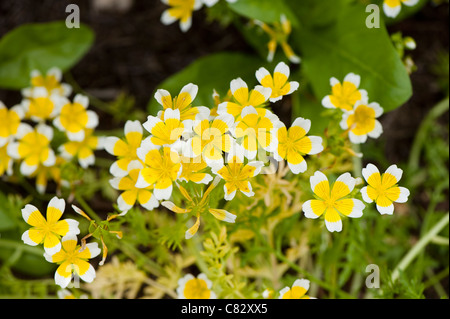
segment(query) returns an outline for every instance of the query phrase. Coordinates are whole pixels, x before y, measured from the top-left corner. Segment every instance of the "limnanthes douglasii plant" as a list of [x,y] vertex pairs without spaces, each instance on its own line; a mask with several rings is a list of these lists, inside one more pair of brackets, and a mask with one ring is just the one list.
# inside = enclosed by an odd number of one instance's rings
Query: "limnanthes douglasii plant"
[[[112,128],[102,122],[102,113],[116,117],[122,99],[108,104],[83,91],[68,71],[65,75],[69,83],[63,83],[63,72],[75,63],[54,66],[48,61],[26,72],[27,81],[15,77],[11,85],[21,89],[22,101],[11,107],[0,103],[0,209],[1,253],[0,295],[17,296],[75,298],[165,298],[198,299],[237,298],[296,299],[382,297],[422,297],[425,288],[432,288],[443,297],[447,294],[438,280],[448,277],[448,265],[437,272],[423,264],[420,276],[409,267],[427,244],[439,245],[440,251],[432,260],[441,262],[441,256],[449,253],[445,235],[438,235],[448,223],[448,214],[427,212],[426,227],[415,229],[411,198],[417,190],[417,158],[409,164],[388,162],[373,154],[383,136],[382,117],[405,102],[412,95],[408,70],[387,34],[383,21],[382,29],[371,32],[365,24],[366,11],[359,1],[223,0],[163,0],[166,7],[159,20],[169,29],[176,21],[183,33],[189,32],[196,18],[195,12],[204,6],[209,18],[233,24],[255,50],[254,56],[225,52],[201,58],[156,87],[144,117],[141,112],[121,113],[121,124]],[[396,17],[404,6],[413,8],[418,1],[385,1],[381,4],[387,17]],[[37,269],[36,280],[20,279],[16,272],[24,271],[28,263]],[[368,264],[380,268],[376,286],[366,280]],[[4,185],[14,185],[29,196],[3,195]],[[352,42],[335,34],[358,29]],[[90,32],[85,25],[79,32],[89,48]],[[405,233],[413,230],[422,234],[415,245]],[[442,184],[439,194],[434,195],[434,209],[448,185]],[[437,106],[439,115],[448,107],[448,99]],[[316,19],[326,11],[327,26]],[[46,26],[53,32],[62,32],[56,24]],[[282,116],[286,106],[292,111],[292,116]],[[326,9],[332,1],[336,12]],[[16,288],[19,281],[29,290]],[[10,36],[20,39],[20,30]]]

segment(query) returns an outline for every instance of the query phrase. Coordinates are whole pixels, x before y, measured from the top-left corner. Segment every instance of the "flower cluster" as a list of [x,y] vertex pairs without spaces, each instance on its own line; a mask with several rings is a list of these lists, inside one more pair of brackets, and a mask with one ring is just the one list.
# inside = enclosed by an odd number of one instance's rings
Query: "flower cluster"
[[[323,149],[321,137],[307,135],[312,123],[308,120],[301,118],[296,119],[289,130],[267,106],[294,92],[299,86],[298,82],[288,81],[290,74],[289,66],[282,62],[276,66],[273,75],[263,67],[256,71],[256,78],[261,83],[252,89],[240,78],[232,80],[230,84],[230,97],[223,101],[217,101],[217,112],[212,112],[208,107],[193,105],[199,88],[193,83],[185,85],[177,96],[173,97],[170,92],[159,88],[155,94],[155,98],[163,109],[155,116],[150,115],[142,125],[137,121],[129,121],[125,123],[125,138],[109,137],[105,139],[105,150],[118,158],[112,165],[110,171],[114,177],[110,182],[113,187],[121,192],[117,202],[119,210],[125,213],[137,202],[146,209],[151,210],[161,205],[178,214],[193,214],[196,218],[194,225],[186,231],[186,238],[191,238],[198,230],[200,223],[200,215],[207,211],[219,220],[234,223],[237,216],[224,210],[209,207],[209,193],[224,179],[224,199],[230,202],[239,192],[249,197],[253,195],[251,180],[263,171],[267,162],[258,159],[270,157],[276,161],[286,161],[294,175],[303,172],[308,168],[304,156],[320,153]],[[181,182],[204,184],[206,189],[203,193],[193,196],[182,186]],[[175,187],[184,195],[187,207],[181,209],[169,200]]]
[[[61,82],[62,74],[60,69],[52,68],[44,76],[38,71],[31,72],[31,86],[22,90],[23,99],[21,103],[9,109],[0,101],[0,176],[4,174],[12,175],[14,161],[20,164],[20,173],[27,177],[36,177],[36,187],[39,193],[45,193],[48,179],[53,179],[59,187],[69,183],[61,178],[61,166],[73,158],[77,159],[81,167],[86,168],[94,163],[95,159],[93,151],[102,148],[102,143],[100,138],[93,135],[93,131],[98,124],[98,117],[96,113],[87,109],[89,104],[88,98],[80,94],[76,95],[72,102],[69,98],[72,91],[71,86]],[[59,132],[63,133],[65,141],[59,145],[55,145],[54,136]]]
[[32,246],[43,245],[45,251],[44,256],[48,262],[55,263],[59,265],[54,275],[55,283],[63,288],[67,287],[71,281],[72,275],[76,275],[86,282],[92,282],[95,277],[95,269],[87,260],[96,257],[100,252],[97,243],[90,243],[83,246],[77,245],[78,240],[76,236],[80,233],[78,220],[70,219],[66,219],[60,220],[65,210],[65,200],[54,197],[49,202],[46,213],[46,218],[44,218],[41,212],[34,206],[28,203],[22,210],[22,216],[26,223],[33,227],[23,232],[22,239],[24,243]]
[[367,91],[359,88],[361,80],[360,76],[353,73],[349,73],[345,77],[342,83],[334,77],[330,79],[330,84],[332,88],[332,93],[324,97],[321,104],[326,108],[333,109],[339,109],[343,112],[340,124],[341,128],[346,131],[351,142],[355,144],[365,143],[368,137],[377,138],[382,134],[383,130],[381,124],[377,119],[383,114],[383,108],[376,102],[369,103],[369,100]]

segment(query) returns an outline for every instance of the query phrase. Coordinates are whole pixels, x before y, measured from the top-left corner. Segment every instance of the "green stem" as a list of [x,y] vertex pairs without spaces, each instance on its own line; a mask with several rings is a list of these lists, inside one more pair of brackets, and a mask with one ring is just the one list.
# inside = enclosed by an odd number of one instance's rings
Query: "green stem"
[[447,213],[442,219],[419,240],[403,258],[394,270],[391,277],[392,282],[394,282],[398,279],[400,272],[406,270],[406,269],[414,259],[425,247],[444,227],[448,225],[449,221],[449,213]]
[[75,194],[75,199],[77,200],[88,215],[97,222],[100,222],[101,220],[101,219],[89,205],[80,194]]
[[448,97],[442,101],[432,108],[423,121],[420,126],[413,143],[411,150],[408,164],[409,172],[415,172],[419,169],[420,161],[420,156],[422,148],[426,141],[428,131],[432,124],[434,120],[446,112],[449,108],[449,99]]
[[17,250],[21,250],[23,252],[27,252],[31,254],[38,255],[36,256],[42,257],[45,251],[37,247],[28,246],[16,241],[5,239],[0,239],[0,247],[4,248],[8,248]]

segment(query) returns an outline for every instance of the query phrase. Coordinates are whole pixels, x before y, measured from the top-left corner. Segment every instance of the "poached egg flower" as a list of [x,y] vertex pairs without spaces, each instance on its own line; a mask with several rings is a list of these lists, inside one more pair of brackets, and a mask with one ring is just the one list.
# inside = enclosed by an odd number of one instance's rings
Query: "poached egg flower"
[[273,77],[268,70],[262,67],[256,71],[256,77],[259,82],[263,87],[270,88],[272,93],[269,100],[273,103],[281,100],[283,96],[288,95],[292,93],[298,89],[299,83],[295,81],[288,82],[290,74],[290,70],[288,65],[283,62],[279,62],[275,68]]
[[306,294],[306,293],[309,289],[310,285],[310,281],[305,279],[297,279],[293,284],[291,288],[287,287],[284,288],[280,290],[279,294],[279,299],[311,299],[311,297],[307,295]]
[[54,93],[50,93],[43,87],[36,87],[32,92],[30,97],[22,101],[21,105],[25,111],[25,116],[29,118],[35,122],[43,122],[47,120],[51,120],[55,118],[59,113],[63,103],[64,99],[59,95]]
[[65,159],[70,160],[75,157],[77,158],[78,162],[82,168],[86,168],[91,165],[95,164],[95,158],[94,151],[99,150],[104,148],[104,138],[93,135],[93,129],[86,129],[84,138],[81,142],[75,141],[70,141],[63,144],[59,147],[60,155]]
[[165,4],[172,7],[164,11],[161,17],[161,22],[166,25],[170,25],[176,21],[179,20],[180,29],[184,32],[188,31],[192,24],[192,17],[193,11],[200,9],[203,4],[202,0],[160,0]]
[[151,143],[159,146],[166,145],[170,145],[176,142],[186,130],[184,123],[180,119],[180,109],[167,109],[164,113],[164,121],[156,117],[152,116],[148,116],[147,122],[143,123],[143,127],[151,134],[150,139]]
[[264,87],[260,85],[256,86],[253,90],[249,91],[248,87],[245,81],[240,78],[231,81],[230,85],[230,89],[232,96],[232,101],[222,103],[218,105],[218,114],[230,114],[236,118],[238,118],[245,107],[249,106],[253,106],[255,108],[262,108],[271,96],[273,90],[269,87]]
[[54,253],[45,253],[44,256],[48,262],[60,264],[54,275],[55,283],[62,288],[66,288],[69,284],[74,273],[84,281],[90,283],[95,279],[96,273],[94,267],[86,260],[94,258],[99,255],[101,251],[99,248],[97,243],[88,243],[83,247],[77,244],[78,241],[76,235],[67,235],[61,239],[62,248],[58,252]]
[[179,299],[217,299],[216,294],[211,290],[212,286],[212,282],[209,280],[205,274],[201,273],[196,277],[190,274],[185,275],[184,277],[178,280],[177,294]]
[[44,87],[50,95],[53,94],[66,97],[70,95],[72,91],[72,87],[68,84],[64,83],[61,83],[62,77],[62,70],[56,67],[52,67],[54,68],[49,69],[44,76],[39,70],[33,70],[31,73],[31,87],[23,89],[22,92],[23,96],[27,97],[31,97],[34,89],[38,87]]
[[13,139],[13,138],[17,133],[21,120],[24,116],[24,112],[21,106],[17,105],[9,109],[0,101],[0,148],[6,144]]
[[172,194],[173,184],[177,179],[181,173],[182,167],[179,154],[168,147],[160,148],[150,143],[144,143],[141,147],[137,149],[137,154],[140,160],[144,163],[144,167],[140,170],[136,184],[136,188],[146,188],[153,186],[154,190],[153,193],[158,200],[168,200]]
[[125,123],[124,130],[125,138],[121,139],[115,136],[105,137],[105,149],[108,153],[117,157],[118,159],[110,166],[110,173],[114,176],[125,176],[128,172],[128,166],[133,160],[138,160],[137,151],[141,144],[143,136],[143,129],[141,124],[138,120],[134,121],[129,120]]
[[21,123],[18,128],[18,131],[16,137],[18,141],[9,143],[7,149],[8,155],[15,159],[21,159],[23,160],[20,166],[20,172],[25,176],[30,176],[36,171],[40,164],[47,167],[52,166],[55,164],[56,159],[54,151],[50,148],[50,143],[53,137],[53,130],[51,127],[44,124],[38,124],[34,129],[29,125],[25,123]]
[[80,142],[84,140],[85,134],[85,129],[94,129],[98,124],[98,115],[94,112],[90,110],[87,110],[89,102],[88,98],[78,93],[74,98],[73,104],[67,99],[63,99],[63,105],[58,116],[53,121],[53,123],[57,128],[66,133],[69,140]]
[[356,102],[353,109],[350,111],[344,111],[340,125],[343,130],[348,130],[349,138],[352,143],[356,144],[365,143],[368,137],[377,138],[382,134],[383,130],[381,123],[376,119],[383,114],[383,108],[378,103],[374,102],[369,104],[367,101],[361,100]]
[[384,0],[383,5],[383,9],[387,17],[395,18],[401,11],[402,4],[408,6],[412,6],[416,5],[419,1],[420,0]]
[[60,220],[61,217],[65,209],[65,203],[64,199],[58,199],[57,197],[53,197],[50,201],[47,208],[46,217],[45,219],[39,210],[34,206],[28,203],[22,210],[22,216],[26,223],[32,226],[29,230],[25,231],[22,236],[23,243],[33,246],[43,243],[44,249],[47,254],[53,254],[57,252],[61,249],[61,245],[60,240],[62,236],[76,235],[80,233],[78,226],[78,221],[71,219]]
[[306,154],[311,155],[317,154],[323,151],[322,138],[318,136],[309,136],[305,135],[309,132],[311,126],[311,122],[310,120],[299,117],[293,123],[291,127],[287,130],[284,125],[277,130],[278,147],[274,153],[275,158],[279,161],[284,159],[286,160],[291,171],[295,174],[306,172],[307,166],[305,159],[303,158]]
[[394,211],[394,207],[393,202],[404,203],[408,200],[410,193],[407,188],[398,186],[398,183],[402,177],[403,171],[395,165],[392,165],[381,175],[378,169],[375,165],[369,163],[362,171],[363,176],[368,184],[360,190],[364,201],[368,203],[376,202],[377,211],[378,210],[380,214],[387,214],[392,215]]
[[332,94],[324,97],[322,101],[322,105],[326,108],[338,108],[344,110],[351,111],[358,100],[367,100],[368,95],[367,91],[359,89],[361,78],[360,76],[353,73],[350,73],[345,76],[343,83],[334,77],[330,78],[330,84],[332,88]]
[[345,173],[339,176],[331,189],[327,176],[320,171],[316,171],[310,179],[311,188],[318,199],[309,200],[304,203],[302,207],[305,217],[309,218],[316,219],[324,214],[326,228],[331,232],[340,232],[342,229],[342,222],[340,214],[348,217],[357,218],[361,217],[365,206],[361,200],[346,197],[353,191],[356,181],[349,173]]

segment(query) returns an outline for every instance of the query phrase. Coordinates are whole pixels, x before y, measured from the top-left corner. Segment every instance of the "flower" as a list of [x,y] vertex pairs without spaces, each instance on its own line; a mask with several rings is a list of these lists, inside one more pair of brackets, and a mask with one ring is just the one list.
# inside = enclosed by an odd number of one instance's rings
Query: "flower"
[[141,144],[143,136],[143,129],[141,123],[138,121],[132,121],[128,120],[124,127],[125,139],[120,139],[116,136],[106,137],[104,143],[105,150],[110,154],[118,157],[118,160],[113,163],[110,168],[110,173],[114,176],[124,176],[128,173],[127,169],[131,161],[138,160],[137,151]]
[[322,138],[317,136],[305,136],[309,131],[311,126],[311,122],[310,120],[299,117],[293,123],[288,131],[284,125],[278,129],[277,134],[278,146],[274,154],[276,159],[279,161],[286,159],[289,167],[294,174],[302,173],[306,171],[307,167],[306,161],[304,160],[303,156],[307,154],[310,155],[317,154],[323,151]]
[[59,114],[63,101],[64,101],[60,95],[54,93],[50,93],[43,87],[36,87],[32,92],[30,97],[28,99],[24,99],[21,104],[22,107],[25,111],[25,117],[30,119],[36,122],[42,122],[46,120],[50,120],[55,118]]
[[46,220],[35,206],[28,204],[21,210],[22,216],[26,223],[34,227],[32,227],[23,233],[22,237],[23,243],[33,246],[43,243],[44,249],[46,253],[51,254],[58,252],[61,248],[60,238],[63,236],[76,235],[80,233],[78,220],[70,219],[59,220],[61,217],[65,209],[65,203],[64,199],[58,199],[57,197],[53,197],[49,202],[46,213]]
[[36,189],[40,194],[44,194],[46,190],[47,186],[48,179],[51,178],[58,186],[63,185],[67,186],[68,182],[61,178],[61,166],[67,161],[60,156],[56,156],[55,164],[51,166],[47,167],[40,164],[38,168],[35,172],[36,178]]
[[295,54],[291,46],[287,42],[292,29],[291,23],[284,14],[280,16],[280,23],[274,23],[272,28],[265,23],[258,20],[254,20],[255,24],[259,26],[269,35],[270,39],[268,46],[269,53],[268,54],[267,60],[272,63],[278,44],[280,44],[286,56],[291,62],[296,64],[300,63],[301,59]]
[[200,9],[203,4],[201,0],[160,0],[165,4],[173,7],[164,11],[161,17],[161,21],[164,25],[168,25],[180,19],[180,29],[184,32],[188,31],[192,24],[192,17],[193,11]]
[[366,167],[362,169],[362,174],[368,185],[361,189],[361,192],[364,202],[371,203],[375,201],[377,209],[381,214],[393,214],[394,208],[393,202],[404,203],[408,200],[410,193],[408,189],[404,187],[399,187],[398,184],[402,176],[403,171],[395,165],[391,165],[381,176],[378,168],[374,165],[369,163]]
[[400,13],[401,9],[401,5],[403,4],[407,6],[412,6],[416,5],[419,1],[420,0],[384,0],[383,7],[385,14],[389,17],[394,18]]
[[272,91],[270,98],[270,102],[276,102],[282,99],[284,95],[289,95],[298,89],[299,83],[295,81],[287,82],[290,75],[290,70],[288,65],[283,62],[279,62],[275,68],[273,78],[268,70],[262,67],[256,71],[256,77],[259,82],[263,87],[270,88]]
[[232,141],[232,137],[227,133],[234,124],[234,117],[228,114],[223,114],[216,117],[211,121],[207,118],[204,118],[205,114],[197,118],[193,125],[193,136],[186,143],[184,152],[186,156],[195,158],[201,156],[209,166],[223,165],[223,158],[222,153],[230,151]]
[[45,167],[53,166],[56,160],[54,152],[50,147],[50,143],[53,137],[53,129],[49,126],[42,124],[37,125],[34,129],[29,125],[25,123],[21,123],[18,128],[18,131],[16,135],[18,142],[12,142],[8,144],[7,151],[9,156],[15,159],[23,159],[20,168],[20,172],[25,176],[29,176],[35,172],[41,163]]
[[207,184],[213,179],[211,175],[205,172],[207,170],[208,166],[201,155],[195,158],[191,158],[183,156],[181,156],[182,171],[178,179],[182,181],[186,181],[187,182],[191,181],[195,183],[202,184]]
[[75,141],[70,141],[63,144],[58,148],[62,157],[70,161],[73,157],[77,157],[79,163],[82,168],[86,168],[91,165],[95,164],[95,159],[94,150],[98,150],[104,148],[104,138],[99,137],[92,135],[94,130],[90,129],[85,129],[85,136],[83,140],[79,142]]
[[360,84],[361,79],[360,76],[353,73],[350,73],[346,75],[342,84],[336,78],[332,77],[330,80],[330,84],[332,87],[332,94],[327,96],[322,99],[322,105],[327,108],[339,108],[343,110],[351,111],[356,102],[360,100],[367,100],[367,91],[358,89]]
[[174,96],[173,100],[171,94],[167,91],[163,89],[159,89],[155,94],[155,98],[160,105],[162,105],[164,110],[157,115],[160,119],[164,118],[164,111],[167,109],[179,109],[180,113],[180,121],[189,120],[194,120],[197,113],[209,112],[209,109],[205,107],[192,107],[191,105],[196,96],[198,92],[198,86],[194,84],[190,83],[182,88],[178,96]]
[[185,126],[181,120],[180,122],[180,110],[178,109],[173,110],[169,108],[164,113],[164,121],[156,117],[152,116],[148,116],[147,120],[142,126],[151,134],[150,139],[151,143],[159,146],[166,145],[170,145],[176,142],[181,136],[185,131]]
[[217,299],[216,294],[211,290],[212,286],[212,283],[207,277],[204,273],[200,273],[197,278],[190,274],[185,275],[184,277],[178,280],[177,294],[179,299]]
[[345,130],[349,130],[349,138],[352,143],[357,144],[366,142],[368,136],[372,138],[378,138],[382,134],[383,130],[381,123],[376,119],[382,115],[384,109],[379,104],[374,102],[369,104],[366,100],[361,100],[356,102],[353,109],[350,111],[344,111],[342,119],[340,123],[341,128]]
[[237,190],[241,191],[245,195],[249,197],[254,195],[250,181],[250,178],[254,177],[260,173],[261,169],[264,165],[264,163],[260,161],[254,161],[250,162],[245,165],[243,162],[243,156],[235,155],[229,159],[227,165],[224,166],[216,171],[216,174],[223,178],[225,180],[224,191],[225,193],[224,198],[229,201],[235,197]]
[[72,104],[68,99],[63,99],[64,102],[59,115],[53,121],[53,123],[57,128],[66,133],[69,140],[80,142],[84,140],[85,134],[85,129],[94,129],[98,124],[98,115],[94,112],[87,109],[89,102],[88,97],[77,93]]
[[144,167],[140,170],[136,186],[138,188],[148,188],[149,186],[153,186],[156,199],[161,200],[168,200],[172,194],[173,186],[173,182],[180,176],[182,167],[180,161],[180,157],[177,152],[173,151],[170,147],[159,148],[151,143],[144,143],[141,147],[137,149],[137,154],[140,160],[144,163]]
[[305,279],[298,279],[293,283],[292,288],[286,287],[279,291],[280,294],[279,299],[313,299],[309,296],[305,294],[308,290],[310,286],[310,281]]
[[256,157],[257,153],[260,148],[266,151],[271,152],[275,150],[277,145],[276,130],[283,125],[282,124],[278,117],[268,110],[264,110],[264,112],[259,111],[252,106],[247,106],[242,111],[241,116],[241,120],[237,122],[235,126],[231,131],[234,136],[244,148],[245,152],[245,156],[249,159],[253,159]]
[[115,177],[109,181],[112,187],[115,189],[123,191],[119,197],[117,201],[119,210],[125,212],[132,208],[137,200],[140,205],[148,210],[152,210],[159,206],[159,202],[152,193],[151,188],[138,188],[135,186],[139,175],[140,170],[144,167],[140,161],[136,160],[131,162],[128,167],[128,175],[121,177]]
[[8,154],[7,150],[8,146],[8,144],[3,145],[5,146],[0,146],[0,176],[1,176],[6,173],[8,175],[12,175],[13,171],[12,168],[13,164],[13,160],[12,159]]
[[236,118],[240,115],[244,108],[248,106],[252,106],[255,108],[262,108],[267,101],[270,97],[272,92],[271,88],[265,87],[259,85],[249,92],[247,84],[240,78],[231,81],[230,86],[231,94],[232,92],[233,101],[220,103],[218,107],[218,114],[230,114]]
[[72,90],[71,86],[65,83],[61,83],[62,77],[62,72],[58,67],[53,67],[47,71],[46,75],[44,77],[39,70],[33,70],[31,73],[31,87],[22,90],[22,95],[26,97],[31,97],[34,89],[38,87],[42,87],[46,89],[49,95],[54,94],[67,97],[71,94]]
[[6,144],[11,141],[15,134],[17,134],[18,128],[22,118],[24,117],[24,112],[21,106],[17,105],[8,110],[4,104],[0,100],[0,148]]
[[316,171],[315,173],[310,179],[311,188],[318,199],[309,200],[304,203],[302,207],[305,217],[315,219],[324,214],[325,222],[327,229],[331,232],[340,232],[342,229],[342,221],[339,214],[349,217],[358,218],[362,216],[362,212],[365,206],[361,200],[350,198],[345,198],[353,191],[356,181],[349,173],[345,173],[339,176],[330,191],[330,186],[327,177],[321,171]]
[[93,281],[96,275],[94,267],[86,260],[94,258],[100,254],[100,250],[97,243],[89,243],[82,247],[76,243],[78,242],[76,235],[67,235],[62,238],[62,247],[57,253],[44,253],[45,258],[48,262],[60,264],[54,275],[55,283],[62,288],[66,288],[70,282],[73,273],[80,277],[84,281],[89,283]]

